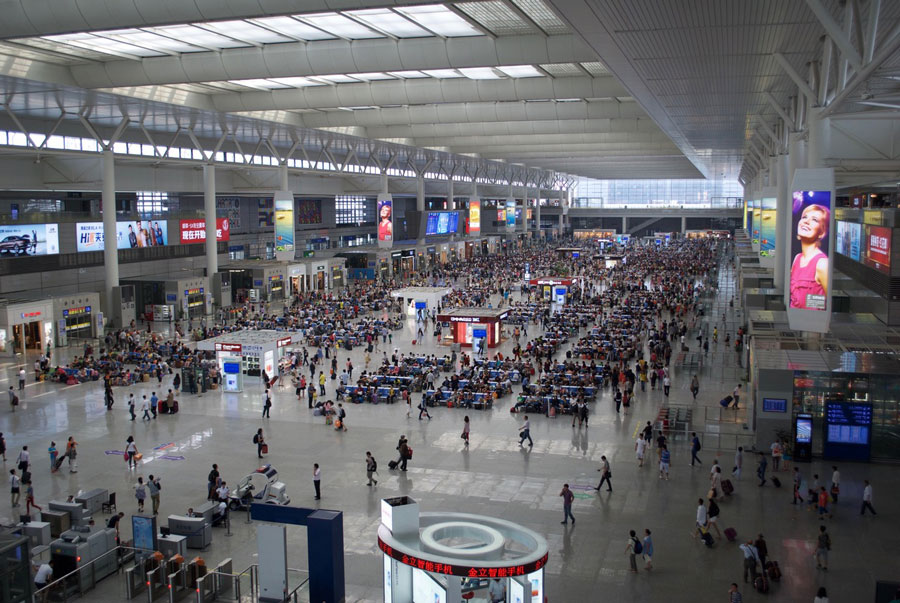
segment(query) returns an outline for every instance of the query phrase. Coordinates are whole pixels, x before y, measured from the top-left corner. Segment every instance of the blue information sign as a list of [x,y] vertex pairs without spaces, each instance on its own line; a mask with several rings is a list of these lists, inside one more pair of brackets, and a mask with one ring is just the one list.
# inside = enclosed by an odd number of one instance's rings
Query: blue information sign
[[870,455],[871,435],[873,412],[873,406],[869,403],[862,403],[835,401],[827,401],[825,407],[825,437],[823,455],[827,458],[834,458],[867,460]]

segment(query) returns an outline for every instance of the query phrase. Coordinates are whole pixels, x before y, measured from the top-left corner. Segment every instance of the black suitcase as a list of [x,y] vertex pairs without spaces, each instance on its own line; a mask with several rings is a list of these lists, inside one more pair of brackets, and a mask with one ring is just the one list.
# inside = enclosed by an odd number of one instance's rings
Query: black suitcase
[[754,581],[753,585],[755,590],[760,593],[764,594],[769,592],[770,587],[768,578],[764,575],[758,575]]
[[700,537],[704,544],[708,547],[712,547],[714,543],[714,540],[709,531],[700,530]]
[[770,478],[773,484],[776,488],[780,488],[781,486],[781,482],[779,478],[775,476],[773,476]]
[[395,460],[391,460],[388,464],[389,470],[393,470],[397,469],[399,463]]

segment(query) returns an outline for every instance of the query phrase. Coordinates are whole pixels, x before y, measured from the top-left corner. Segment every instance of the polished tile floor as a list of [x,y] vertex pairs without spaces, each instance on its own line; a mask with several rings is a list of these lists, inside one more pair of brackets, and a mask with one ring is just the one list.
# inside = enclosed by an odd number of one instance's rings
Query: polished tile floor
[[[518,416],[509,414],[509,396],[489,411],[467,411],[472,420],[471,446],[466,450],[459,436],[465,410],[431,409],[433,420],[407,419],[404,405],[349,405],[347,432],[334,432],[292,395],[290,388],[276,389],[271,419],[261,419],[261,387],[249,378],[243,394],[180,395],[181,413],[151,421],[130,422],[125,402],[128,390],[117,387],[114,411],[105,412],[100,384],[71,386],[29,383],[18,412],[0,414],[0,426],[8,445],[6,469],[12,468],[19,448],[27,443],[32,451],[37,503],[100,486],[118,493],[120,510],[137,511],[131,491],[137,475],[159,474],[163,483],[161,514],[180,513],[204,500],[206,476],[212,462],[218,463],[224,478],[232,483],[258,466],[251,434],[263,426],[270,446],[268,461],[275,465],[295,505],[342,510],[344,517],[347,592],[349,601],[381,601],[381,564],[376,542],[380,498],[408,493],[427,511],[462,511],[508,518],[540,531],[551,545],[545,592],[550,602],[602,601],[724,601],[729,583],[741,579],[741,555],[736,543],[719,542],[709,550],[690,537],[698,498],[708,490],[708,466],[714,457],[730,469],[735,443],[747,438],[744,410],[721,429],[734,437],[708,440],[701,454],[705,465],[691,469],[686,445],[674,446],[671,480],[660,481],[652,462],[639,469],[633,456],[633,437],[663,402],[662,391],[640,392],[630,413],[617,416],[607,391],[594,403],[589,428],[572,428],[567,418],[532,417],[533,450],[517,446]],[[819,585],[828,587],[832,601],[869,600],[874,580],[897,578],[900,531],[888,527],[897,515],[887,501],[897,496],[896,467],[843,464],[842,499],[829,525],[834,543],[829,574],[816,570],[810,552],[819,523],[805,507],[791,507],[789,488],[756,487],[749,457],[735,494],[722,504],[721,527],[735,526],[740,538],[765,533],[771,557],[779,561],[785,576],[767,597],[777,601],[811,601]],[[732,389],[744,370],[722,344],[713,347],[700,370],[701,388],[694,416],[718,419],[717,401]],[[255,561],[255,527],[234,515],[231,539],[216,528],[212,546],[201,555],[212,565],[229,556],[240,570]],[[630,574],[624,551],[628,529],[652,529],[655,547],[654,570]],[[61,446],[70,434],[80,442],[79,473],[49,474],[46,450],[51,439]],[[732,331],[740,321],[740,310],[727,307],[734,290],[731,270],[721,271],[719,297],[710,314],[720,321],[723,312]],[[405,474],[386,470],[400,433],[408,435],[416,454]],[[106,450],[122,450],[127,435],[133,435],[145,457],[138,471],[130,473],[120,455],[106,455]],[[305,534],[301,527],[289,529],[290,567],[306,568]],[[560,488],[565,481],[577,488],[573,511],[578,524],[563,527]],[[594,493],[599,458],[605,454],[612,462],[614,492]],[[858,516],[863,478],[873,481],[878,518]],[[690,405],[689,376],[675,370],[670,403]],[[122,601],[123,588],[118,579],[108,579],[89,601]],[[376,455],[381,466],[378,487],[365,486],[364,456],[367,449]],[[312,463],[322,465],[323,499],[313,501]],[[413,323],[394,337],[394,347],[411,350]],[[1,365],[0,388],[12,383],[17,367],[8,361]],[[830,477],[823,462],[816,462],[802,471]],[[0,503],[0,516],[7,525],[12,512],[5,496]],[[358,372],[364,363],[361,347],[350,353]],[[155,388],[140,385],[129,389],[139,397]],[[742,584],[745,600],[760,598]],[[427,353],[437,348],[428,342],[415,348]]]

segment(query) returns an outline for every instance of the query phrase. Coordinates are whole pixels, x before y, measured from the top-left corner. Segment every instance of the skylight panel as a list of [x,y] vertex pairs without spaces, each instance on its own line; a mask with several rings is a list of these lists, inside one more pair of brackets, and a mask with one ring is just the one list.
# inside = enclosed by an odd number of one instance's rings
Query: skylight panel
[[447,37],[475,36],[482,35],[475,27],[443,5],[426,5],[424,6],[414,6],[399,8],[397,10],[425,28],[439,35]]
[[329,33],[339,37],[351,39],[367,39],[384,37],[384,35],[337,13],[319,13],[321,14],[303,15],[302,20]]
[[552,64],[540,64],[541,69],[555,77],[578,76],[583,75],[584,72],[580,70],[576,64],[572,63],[556,63]]
[[324,83],[305,77],[284,77],[282,78],[270,78],[271,81],[281,84],[286,87],[301,88],[301,87],[318,86],[325,85]]
[[164,52],[196,52],[205,50],[204,48],[191,45],[179,39],[175,39],[136,29],[126,29],[103,32],[103,36],[122,42],[138,45],[147,48]]
[[353,77],[362,80],[366,81],[379,80],[384,80],[395,79],[394,76],[387,73],[373,72],[375,73],[363,73],[353,74]]
[[396,77],[407,79],[414,79],[430,77],[428,75],[420,71],[396,71],[394,72],[389,72],[389,75]]
[[580,65],[586,70],[593,76],[608,75],[610,72],[603,63],[599,62],[584,62]]
[[315,76],[319,79],[325,80],[332,83],[358,83],[359,80],[344,74],[336,74],[334,75],[327,75]]
[[368,9],[364,10],[349,11],[345,13],[371,26],[394,36],[401,38],[424,37],[434,36],[433,34],[413,23],[399,14],[388,9]]
[[252,19],[251,22],[275,30],[293,38],[312,41],[317,40],[333,39],[337,36],[318,29],[306,23],[303,23],[290,17],[269,17],[267,18]]
[[270,90],[273,89],[280,89],[290,87],[286,85],[273,80],[261,79],[244,79],[240,80],[229,80],[229,83],[236,84],[253,88]]
[[117,40],[102,37],[91,34],[67,34],[59,36],[46,36],[45,39],[101,52],[145,57],[152,56],[160,56],[165,53],[121,42]]
[[292,39],[249,22],[241,20],[235,20],[233,21],[223,21],[200,24],[203,29],[210,30],[220,34],[248,42],[263,43],[279,43],[292,41]]
[[248,45],[248,42],[239,41],[196,27],[189,25],[176,25],[168,26],[147,28],[145,30],[175,39],[186,40],[198,45],[209,48],[225,48],[244,47]]
[[492,32],[498,35],[505,35],[528,34],[534,31],[532,26],[524,21],[511,9],[500,0],[482,0],[478,2],[458,3],[456,7]]
[[514,78],[543,77],[545,74],[532,65],[520,65],[516,66],[500,66],[495,68],[509,77]]
[[555,13],[540,0],[512,0],[516,6],[520,9],[545,32],[550,35],[564,34],[568,32],[568,28],[565,23],[558,18]]
[[445,79],[458,78],[465,77],[454,69],[437,69],[435,70],[423,70],[422,72],[426,74],[427,76],[440,79]]
[[463,68],[459,69],[459,72],[466,77],[470,79],[476,80],[499,79],[500,77],[492,68],[486,67],[480,67],[478,68]]

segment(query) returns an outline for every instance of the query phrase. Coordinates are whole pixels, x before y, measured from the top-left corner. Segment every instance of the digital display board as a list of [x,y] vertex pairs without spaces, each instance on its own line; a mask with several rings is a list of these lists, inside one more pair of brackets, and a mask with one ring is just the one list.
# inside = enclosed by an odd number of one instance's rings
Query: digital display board
[[[116,222],[116,243],[117,249],[125,249],[161,246],[168,244],[167,225],[166,220],[137,220]],[[103,222],[76,223],[76,248],[77,252],[100,251],[104,249]]]
[[274,199],[275,243],[275,252],[294,252],[294,239],[295,235],[294,226],[294,199],[292,193],[281,193],[276,195]]
[[59,254],[59,229],[58,224],[19,224],[15,225],[0,225],[0,257],[33,256],[54,255]]
[[507,229],[512,230],[515,228],[516,222],[516,204],[514,199],[506,199],[506,223]]
[[[206,238],[206,223],[205,219],[197,219],[193,220],[180,220],[180,240],[181,244],[188,244],[205,242]],[[229,223],[227,218],[216,218],[216,240],[220,242],[230,240],[229,227]]]
[[763,411],[766,412],[786,413],[787,409],[787,400],[785,399],[763,398]]
[[805,416],[798,416],[796,423],[796,428],[795,441],[799,444],[810,444],[812,440],[812,417],[807,415]]
[[759,233],[759,239],[760,245],[759,252],[761,257],[769,257],[774,255],[776,243],[776,198],[772,197],[765,197],[761,199],[761,207]]
[[870,451],[872,423],[873,417],[873,405],[869,403],[861,403],[837,401],[825,401],[825,438],[823,452],[824,458],[868,459]]
[[792,260],[790,272],[790,308],[823,311],[829,310],[827,302],[830,288],[830,273],[828,252],[831,214],[831,191],[800,190],[793,193],[792,230]]
[[391,195],[382,194],[377,196],[378,231],[377,229],[379,245],[383,247],[390,247],[393,240],[393,208]]
[[869,266],[878,270],[886,274],[890,274],[892,238],[892,229],[887,227],[866,225],[865,229],[866,233],[865,246],[865,254],[864,263]]
[[857,261],[861,261],[861,237],[862,227],[859,223],[853,222],[838,221],[836,224],[836,252]]
[[455,212],[428,212],[426,223],[426,236],[433,235],[446,235],[456,233],[458,225],[458,214]]
[[378,541],[378,547],[384,554],[393,558],[405,565],[437,574],[451,575],[460,577],[475,578],[511,578],[517,576],[524,577],[537,571],[545,566],[549,557],[548,553],[536,560],[521,564],[492,566],[452,564],[411,556],[399,550],[394,549],[391,545],[383,541],[379,534]]

